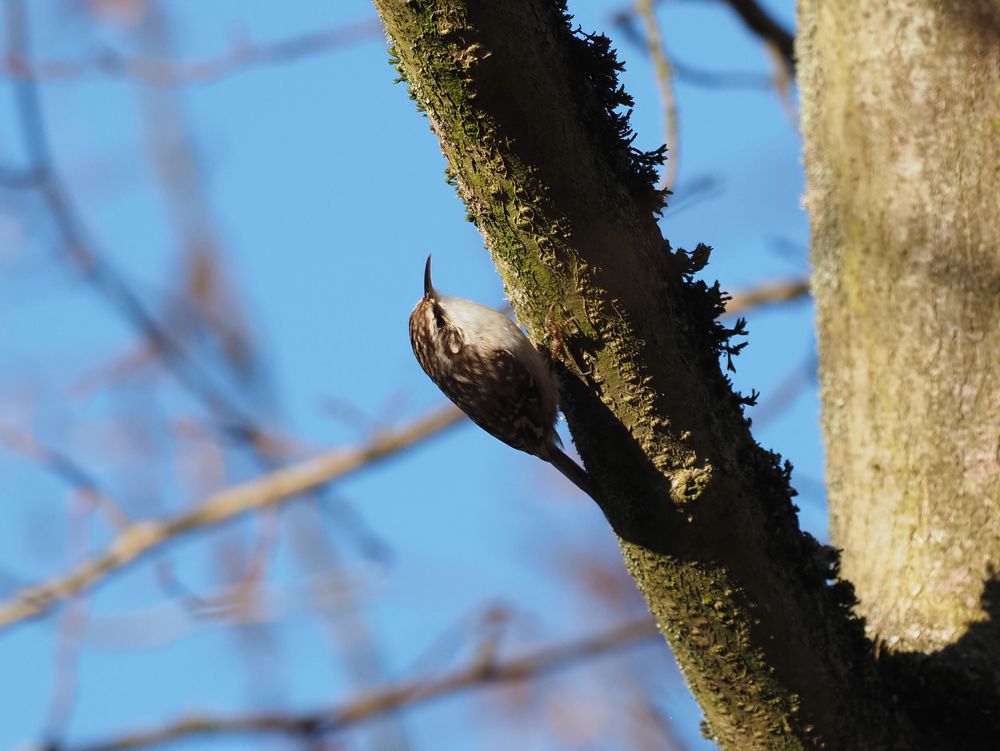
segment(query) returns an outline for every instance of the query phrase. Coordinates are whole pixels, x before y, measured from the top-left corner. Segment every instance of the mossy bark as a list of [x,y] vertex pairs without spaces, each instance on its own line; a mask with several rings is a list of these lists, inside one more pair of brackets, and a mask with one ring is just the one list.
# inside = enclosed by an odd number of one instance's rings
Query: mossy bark
[[601,40],[572,33],[560,2],[530,0],[514,3],[467,0],[376,0],[401,70],[439,139],[453,178],[493,257],[520,320],[538,344],[551,337],[546,318],[551,309],[572,366],[564,373],[563,403],[578,450],[598,487],[601,507],[621,540],[624,558],[704,711],[710,734],[728,749],[866,748],[905,747],[891,711],[886,708],[869,650],[848,610],[844,587],[829,585],[814,542],[799,532],[785,466],[752,440],[740,403],[720,369],[719,354],[731,346],[713,317],[720,310],[718,292],[691,280],[706,252],[674,252],[661,235],[654,216],[660,198],[651,184],[648,158],[632,150],[611,108],[624,99],[616,84],[614,64]]
[[[800,2],[799,65],[814,270],[812,289],[817,303],[821,386],[833,543],[842,549],[842,572],[854,584],[868,629],[889,660],[905,665],[902,690],[931,713],[913,712],[919,726],[931,722],[944,747],[979,748],[972,738],[996,739],[1000,653],[996,573],[1000,565],[1000,4],[994,0],[837,0]],[[967,700],[976,719],[945,721],[945,708]]]

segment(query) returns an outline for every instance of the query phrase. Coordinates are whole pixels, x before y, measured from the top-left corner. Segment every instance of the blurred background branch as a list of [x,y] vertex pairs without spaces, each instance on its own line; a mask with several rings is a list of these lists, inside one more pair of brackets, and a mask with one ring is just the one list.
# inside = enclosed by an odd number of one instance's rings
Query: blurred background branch
[[333,451],[298,464],[275,471],[251,481],[225,489],[205,499],[190,511],[170,519],[136,522],[126,527],[102,554],[86,562],[74,571],[23,591],[0,607],[0,628],[43,613],[59,601],[89,587],[144,555],[184,534],[228,521],[241,514],[286,501],[331,481],[370,466],[465,419],[464,414],[450,405],[408,426],[376,437],[370,444],[352,449]]
[[183,61],[158,58],[129,57],[108,49],[89,57],[73,60],[35,59],[18,50],[7,56],[4,69],[6,77],[41,82],[59,82],[96,74],[133,79],[137,82],[157,86],[177,86],[210,83],[257,66],[282,64],[305,56],[330,52],[352,44],[382,36],[383,30],[377,18],[373,16],[356,22],[298,36],[269,44],[254,43],[245,39],[239,40],[226,52],[218,56],[199,60]]
[[583,660],[625,648],[657,636],[655,624],[648,617],[628,622],[593,636],[564,644],[537,650],[517,658],[494,660],[492,656],[436,678],[424,678],[389,686],[328,709],[304,714],[263,714],[233,717],[192,716],[151,730],[132,733],[104,742],[76,747],[64,747],[59,751],[122,751],[153,746],[185,738],[230,735],[275,734],[313,739],[374,719],[404,708],[416,706],[467,689],[535,679],[557,670],[564,670]]

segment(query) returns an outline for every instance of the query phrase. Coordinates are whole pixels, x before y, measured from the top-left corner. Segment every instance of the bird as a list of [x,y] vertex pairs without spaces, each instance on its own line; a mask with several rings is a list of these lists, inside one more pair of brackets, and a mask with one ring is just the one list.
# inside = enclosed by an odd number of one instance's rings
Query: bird
[[431,276],[431,258],[429,254],[424,271],[424,293],[410,314],[409,329],[411,345],[418,363],[439,389],[477,425],[506,444],[550,463],[587,495],[594,497],[592,482],[587,472],[562,451],[555,427],[558,409],[558,389],[555,376],[545,359],[519,327],[501,312],[464,298],[441,295],[433,286]]

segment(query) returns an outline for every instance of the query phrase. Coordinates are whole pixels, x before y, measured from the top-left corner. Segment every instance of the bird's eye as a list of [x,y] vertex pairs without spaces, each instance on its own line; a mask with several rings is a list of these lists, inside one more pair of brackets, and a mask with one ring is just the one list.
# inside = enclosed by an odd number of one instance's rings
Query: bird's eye
[[436,325],[438,329],[445,327],[446,323],[443,313],[442,309],[437,305],[433,305],[433,313]]

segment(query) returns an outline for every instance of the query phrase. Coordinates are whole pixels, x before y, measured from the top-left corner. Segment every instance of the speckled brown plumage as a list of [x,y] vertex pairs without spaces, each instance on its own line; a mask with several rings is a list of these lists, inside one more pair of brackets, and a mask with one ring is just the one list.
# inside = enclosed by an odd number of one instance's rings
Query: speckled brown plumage
[[429,257],[425,272],[425,293],[411,314],[409,324],[411,346],[422,368],[447,397],[483,429],[506,444],[549,461],[588,494],[593,495],[587,473],[561,451],[554,425],[557,414],[557,391],[554,377],[543,359],[521,330],[503,314],[468,300],[439,295],[431,283]]

